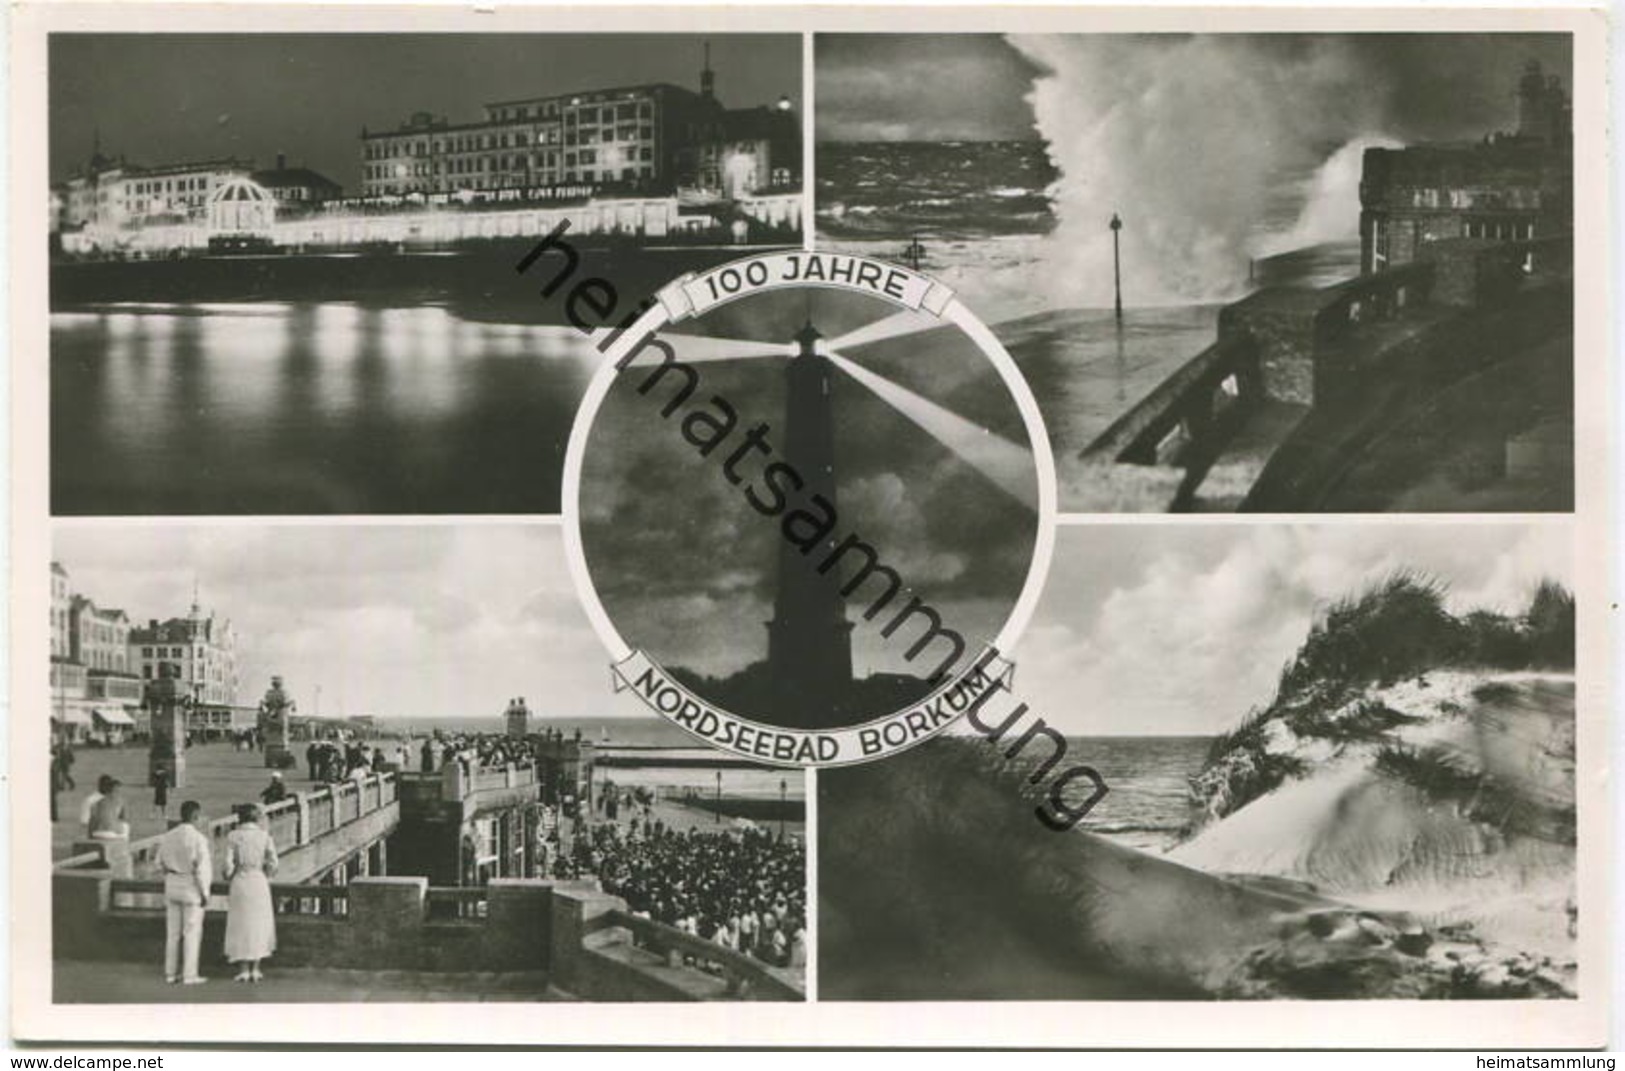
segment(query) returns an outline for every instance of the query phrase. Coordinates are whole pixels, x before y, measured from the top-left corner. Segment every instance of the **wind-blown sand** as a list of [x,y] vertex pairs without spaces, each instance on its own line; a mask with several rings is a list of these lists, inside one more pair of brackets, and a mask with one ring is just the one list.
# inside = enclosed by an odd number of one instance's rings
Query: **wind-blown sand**
[[[1141,852],[1088,833],[1050,833],[1034,821],[1016,776],[982,740],[938,739],[882,764],[823,772],[820,777],[820,990],[831,999],[1091,999],[1531,997],[1572,995],[1573,678],[1441,673],[1382,690],[1380,699],[1413,717],[1387,739],[1338,744],[1272,726],[1270,747],[1306,760],[1305,774],[1211,819],[1193,838],[1164,857]],[[1377,765],[1384,746],[1448,756],[1472,792],[1449,798]],[[1485,683],[1494,685],[1489,701],[1472,698]]]

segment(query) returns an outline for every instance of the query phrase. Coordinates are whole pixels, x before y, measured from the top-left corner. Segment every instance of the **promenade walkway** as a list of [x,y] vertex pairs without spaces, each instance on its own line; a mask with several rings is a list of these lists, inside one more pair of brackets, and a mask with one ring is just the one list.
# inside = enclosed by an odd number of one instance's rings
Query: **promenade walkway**
[[[78,748],[73,772],[78,787],[58,795],[58,821],[52,824],[52,859],[69,857],[72,843],[84,836],[78,821],[80,804],[95,788],[99,774],[108,773],[122,781],[132,841],[163,833],[169,826],[153,802],[153,790],[147,786],[147,751],[144,745],[113,748]],[[235,804],[259,801],[259,793],[269,783],[271,771],[263,767],[263,755],[257,751],[238,752],[228,743],[197,744],[186,751],[185,785],[169,792],[168,819],[178,818],[180,801],[197,798],[209,819],[227,816]],[[289,792],[308,792],[322,786],[307,779],[302,743],[294,748],[300,764],[282,772]]]
[[424,1002],[535,1002],[573,1000],[572,996],[548,985],[545,974],[533,972],[429,973],[425,972],[294,969],[281,970],[268,960],[265,980],[257,984],[236,983],[228,973],[196,986],[168,985],[161,976],[161,949],[156,949],[153,965],[59,960],[54,963],[54,1000],[59,1003],[173,1004],[236,1003],[274,1004],[356,1002],[401,1003]]

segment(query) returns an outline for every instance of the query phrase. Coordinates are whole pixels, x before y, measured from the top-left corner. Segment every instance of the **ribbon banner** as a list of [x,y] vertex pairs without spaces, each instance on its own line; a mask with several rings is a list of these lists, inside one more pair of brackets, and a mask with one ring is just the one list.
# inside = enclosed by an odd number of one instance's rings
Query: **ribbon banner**
[[889,262],[853,255],[822,252],[791,251],[767,254],[731,262],[697,275],[684,275],[657,295],[672,322],[697,316],[723,304],[757,292],[785,287],[828,287],[851,292],[864,292],[905,308],[941,317],[955,295],[953,291],[938,281]]
[[1009,692],[1008,682],[1015,667],[989,646],[968,668],[920,700],[899,711],[859,725],[826,730],[805,730],[768,725],[734,715],[699,697],[640,649],[612,667],[617,691],[629,689],[653,711],[715,747],[767,764],[797,767],[827,767],[869,761],[905,749],[948,728],[991,691]]

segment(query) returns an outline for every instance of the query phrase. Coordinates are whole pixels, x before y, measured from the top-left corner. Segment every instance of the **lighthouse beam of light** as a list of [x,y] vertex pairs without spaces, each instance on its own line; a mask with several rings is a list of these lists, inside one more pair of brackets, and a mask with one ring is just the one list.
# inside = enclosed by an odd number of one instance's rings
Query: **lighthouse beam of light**
[[824,355],[839,368],[903,415],[1021,504],[1036,512],[1037,506],[1033,456],[1030,450],[1007,440],[900,385],[865,368],[833,350],[824,350]]
[[850,350],[879,341],[906,336],[949,326],[948,322],[920,311],[904,310],[884,317],[832,339],[826,345],[833,350]]
[[686,363],[698,363],[728,360],[742,360],[766,357],[789,357],[796,351],[794,345],[782,342],[768,342],[702,335],[665,332],[659,337],[673,347],[679,361]]

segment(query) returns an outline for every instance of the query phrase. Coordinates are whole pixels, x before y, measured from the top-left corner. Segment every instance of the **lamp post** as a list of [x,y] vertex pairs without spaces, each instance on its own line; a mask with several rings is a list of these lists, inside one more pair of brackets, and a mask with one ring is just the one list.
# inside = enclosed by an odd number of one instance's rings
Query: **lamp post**
[[716,804],[714,814],[714,821],[720,824],[722,815],[721,807],[722,773],[719,769],[715,771],[716,785],[716,794],[715,798]]
[[781,805],[780,814],[778,839],[782,843],[785,836],[785,817],[787,805],[787,783],[785,779],[781,778],[780,785]]
[[1121,292],[1119,236],[1122,225],[1120,217],[1114,212],[1109,224],[1113,237],[1114,277],[1115,311],[1116,321],[1121,324],[1123,317],[1123,312]]

